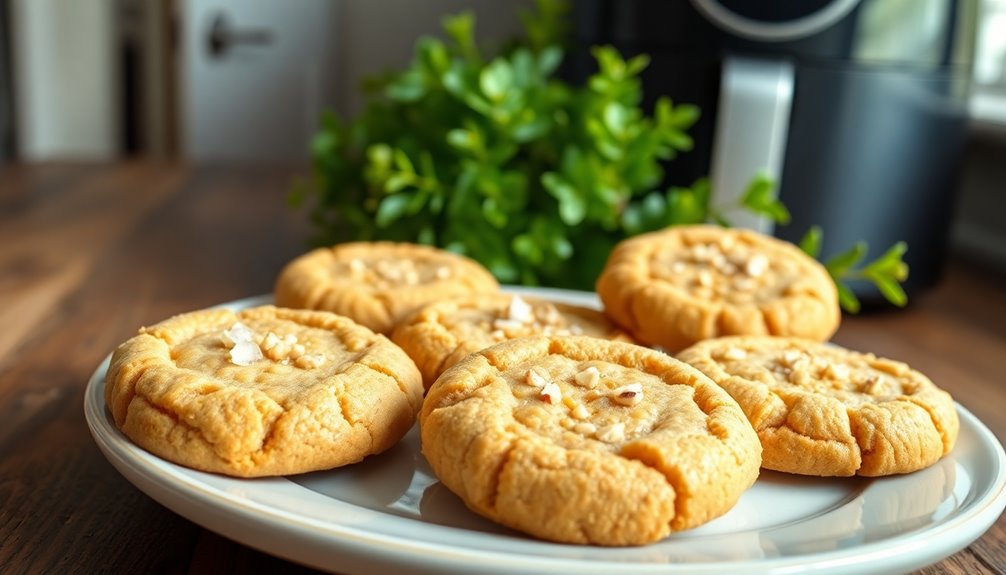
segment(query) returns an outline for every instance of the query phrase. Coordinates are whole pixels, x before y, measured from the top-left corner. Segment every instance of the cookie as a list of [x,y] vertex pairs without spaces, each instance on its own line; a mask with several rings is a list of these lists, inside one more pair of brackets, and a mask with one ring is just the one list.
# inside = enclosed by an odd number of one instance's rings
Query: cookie
[[176,316],[141,331],[115,350],[105,380],[105,399],[116,425],[135,443],[162,458],[196,469],[241,477],[295,474],[349,464],[392,447],[413,425],[423,394],[420,374],[410,359],[393,343],[344,317],[327,312],[294,310],[265,306],[237,312],[221,309],[204,310]]
[[840,323],[840,312],[836,288],[825,268],[792,244],[751,231],[707,226],[679,226],[625,240],[615,247],[599,278],[596,289],[604,304],[606,313],[640,341],[672,351],[678,351],[700,340],[727,335],[766,335],[789,336],[825,341],[834,333]]
[[952,397],[934,385],[927,377],[903,363],[826,344],[797,339],[750,336],[702,341],[677,356],[707,374],[737,400],[758,434],[763,447],[763,466],[768,469],[813,476],[881,476],[911,472],[932,465],[954,447],[960,425]]
[[505,340],[536,335],[584,335],[609,339],[629,340],[628,336],[608,320],[604,314],[589,308],[506,294],[495,294],[450,299],[428,304],[397,326],[391,337],[415,362],[423,375],[424,385],[428,388],[441,373],[468,355]]
[[662,353],[629,343],[579,336],[552,337],[540,336],[510,340],[473,354],[446,371],[429,390],[420,414],[421,448],[440,481],[474,511],[490,519],[533,536],[557,542],[614,546],[646,544],[676,531],[693,528],[725,513],[756,480],[761,460],[758,439],[735,401],[699,371]]
[[275,305],[294,308],[326,310],[346,316],[378,333],[389,334],[396,324],[423,304],[449,297],[481,293],[496,293],[499,288],[498,283],[488,271],[473,260],[447,251],[415,244],[383,242],[357,242],[316,249],[295,259],[285,266],[277,280],[274,292]]

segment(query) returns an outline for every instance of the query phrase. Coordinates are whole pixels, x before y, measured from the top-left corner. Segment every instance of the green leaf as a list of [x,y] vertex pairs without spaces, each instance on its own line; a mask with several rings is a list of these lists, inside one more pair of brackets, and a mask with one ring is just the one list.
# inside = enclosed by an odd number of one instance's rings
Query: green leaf
[[605,125],[610,133],[618,137],[624,135],[631,118],[630,114],[626,108],[617,102],[611,102],[605,107],[603,116]]
[[528,263],[537,266],[544,260],[544,255],[540,247],[533,237],[527,234],[520,234],[513,239],[512,246],[513,252]]
[[808,229],[799,242],[799,246],[802,251],[811,257],[817,259],[820,254],[822,242],[822,231],[820,227],[815,225]]
[[419,61],[426,72],[432,76],[437,78],[447,71],[450,65],[450,56],[443,42],[436,38],[426,36],[418,39],[415,48]]
[[578,191],[560,176],[552,172],[547,172],[541,178],[542,184],[550,194],[559,201],[559,214],[562,221],[569,226],[578,225],[586,215],[586,201]]
[[758,174],[749,184],[741,200],[741,204],[751,212],[768,217],[776,223],[785,224],[790,221],[790,214],[783,204],[775,196],[775,185],[772,179],[764,174]]
[[864,275],[876,275],[889,276],[899,281],[903,281],[907,279],[909,270],[907,264],[902,260],[902,256],[907,252],[907,244],[904,242],[897,242],[883,254],[878,258],[864,267],[863,271]]
[[424,245],[432,246],[436,246],[436,233],[433,227],[429,226],[423,226],[417,235],[417,242]]
[[904,307],[908,300],[907,295],[901,285],[895,279],[884,276],[880,276],[873,279],[873,282],[877,287],[883,296],[890,302],[900,307]]
[[406,192],[387,196],[381,200],[375,215],[375,223],[380,228],[385,228],[403,216],[408,208],[410,203],[414,198],[414,194]]
[[447,134],[447,140],[449,144],[459,149],[467,151],[472,151],[475,147],[476,138],[472,132],[464,129],[452,129]]
[[867,242],[859,241],[852,248],[829,259],[825,264],[825,266],[831,276],[836,279],[841,278],[847,274],[850,269],[862,260],[865,256],[868,250]]
[[414,185],[416,179],[413,174],[397,173],[389,177],[386,181],[384,187],[384,191],[388,193],[395,193],[407,187]]
[[690,188],[672,187],[667,194],[667,210],[666,225],[677,225],[702,223],[706,221],[708,214],[708,194],[707,181],[701,179]]
[[412,162],[404,151],[400,149],[395,149],[392,154],[393,161],[396,168],[402,172],[413,174],[416,172]]
[[625,74],[631,76],[637,75],[649,65],[650,57],[645,54],[640,54],[635,56],[626,62],[625,70]]
[[498,201],[493,198],[485,198],[482,203],[482,213],[486,221],[495,228],[502,228],[506,226],[509,218],[505,211],[501,207]]
[[693,149],[694,144],[692,138],[686,133],[678,131],[670,131],[665,134],[665,140],[673,149],[680,151],[689,151]]
[[454,42],[459,52],[467,59],[474,61],[479,61],[479,52],[474,41],[475,16],[472,12],[466,11],[459,14],[445,17],[442,23],[444,29],[447,34]]
[[403,102],[413,102],[423,97],[426,93],[425,79],[421,70],[417,69],[410,69],[401,75],[386,88],[386,96],[392,100]]
[[491,62],[489,66],[483,69],[479,77],[480,87],[483,93],[492,101],[500,101],[512,87],[513,79],[513,71],[508,61],[502,58],[496,58]]
[[543,77],[548,77],[558,68],[562,61],[563,57],[563,50],[558,46],[548,46],[538,55],[537,66],[539,74]]
[[850,313],[855,314],[860,311],[860,303],[858,299],[849,287],[842,282],[836,282],[838,293],[840,306],[846,311]]
[[641,201],[630,204],[624,211],[622,217],[622,224],[626,231],[633,235],[661,229],[667,225],[668,219],[668,200],[664,195],[658,192],[652,192],[644,197]]
[[693,126],[698,120],[701,114],[700,109],[696,106],[688,104],[679,104],[674,109],[669,120],[670,124],[680,129],[687,129]]
[[370,162],[376,166],[387,168],[391,166],[392,158],[392,151],[391,147],[385,144],[376,144],[371,146],[367,150],[367,157]]
[[336,133],[332,131],[326,130],[318,133],[311,139],[311,152],[314,157],[326,157],[334,154],[338,146],[338,137]]

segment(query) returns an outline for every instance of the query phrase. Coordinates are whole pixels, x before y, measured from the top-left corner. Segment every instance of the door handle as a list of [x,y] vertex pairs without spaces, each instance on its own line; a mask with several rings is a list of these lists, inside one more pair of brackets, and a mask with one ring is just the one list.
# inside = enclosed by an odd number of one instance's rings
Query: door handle
[[236,29],[232,27],[225,14],[219,12],[213,16],[206,42],[206,48],[210,58],[222,58],[236,45],[264,46],[272,42],[272,33],[269,29],[259,28]]

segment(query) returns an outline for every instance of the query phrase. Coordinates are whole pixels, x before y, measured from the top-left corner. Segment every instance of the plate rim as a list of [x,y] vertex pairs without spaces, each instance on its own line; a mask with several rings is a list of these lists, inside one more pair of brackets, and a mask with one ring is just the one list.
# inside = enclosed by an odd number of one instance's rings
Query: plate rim
[[[892,568],[916,569],[952,555],[983,535],[1006,509],[1006,452],[992,431],[963,406],[955,402],[962,428],[966,427],[979,438],[979,447],[993,456],[988,463],[995,468],[991,478],[984,478],[982,491],[940,522],[885,539],[857,546],[803,555],[698,563],[627,563],[618,561],[549,556],[524,557],[500,551],[451,546],[447,543],[410,540],[338,523],[328,523],[235,495],[198,478],[200,474],[228,482],[244,480],[196,471],[163,460],[130,442],[110,421],[104,401],[104,375],[112,353],[107,354],[91,375],[84,391],[84,410],[89,432],[105,457],[130,483],[168,509],[208,529],[265,552],[322,569],[331,569],[331,563],[314,551],[309,554],[291,552],[270,543],[269,538],[247,531],[248,524],[271,532],[278,530],[313,546],[323,545],[340,558],[340,568],[354,565],[372,568],[380,561],[415,567],[418,555],[425,559],[425,568],[459,571],[476,563],[486,572],[603,573],[614,569],[628,573],[710,573],[769,574],[787,572],[797,567],[821,573],[852,573],[851,568],[874,566],[869,572],[886,572]],[[582,304],[597,306],[595,293],[561,289],[504,286],[505,290],[515,293],[573,299]],[[236,514],[242,520],[229,529],[191,509],[190,505],[206,506],[222,517]],[[237,308],[269,303],[272,297],[266,294],[226,302],[212,307]],[[315,493],[284,476],[269,480],[286,482],[310,493]],[[376,552],[386,555],[375,561],[371,555]],[[182,500],[172,502],[167,492]],[[340,556],[339,551],[350,553],[353,557]]]

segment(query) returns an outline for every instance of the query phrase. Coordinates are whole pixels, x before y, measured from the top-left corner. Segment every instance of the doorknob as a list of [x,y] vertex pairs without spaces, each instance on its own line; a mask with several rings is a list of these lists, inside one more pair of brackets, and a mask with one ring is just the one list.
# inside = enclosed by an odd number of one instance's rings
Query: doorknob
[[225,14],[217,13],[213,17],[207,38],[206,48],[211,58],[223,58],[234,45],[269,45],[272,41],[272,33],[269,29],[259,28],[235,29],[230,24]]

